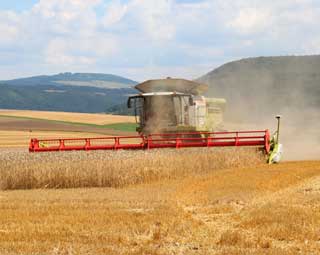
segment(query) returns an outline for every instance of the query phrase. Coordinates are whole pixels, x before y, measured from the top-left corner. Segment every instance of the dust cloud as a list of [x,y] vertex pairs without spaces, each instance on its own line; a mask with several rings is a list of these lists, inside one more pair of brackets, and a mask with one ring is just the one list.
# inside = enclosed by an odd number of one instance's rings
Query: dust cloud
[[[278,110],[270,111],[265,107],[258,104],[255,107],[251,106],[251,103],[244,100],[238,103],[236,110],[239,114],[228,113],[233,110],[229,106],[225,118],[225,128],[228,130],[239,130],[258,129],[260,130],[269,129],[272,135],[276,130],[277,124],[276,115],[281,115],[280,130],[280,141],[284,147],[283,160],[315,160],[320,159],[320,110],[316,108],[304,107],[292,105],[288,106],[280,106]],[[241,114],[241,111],[246,112],[250,111],[253,115]],[[264,98],[267,95],[263,95]],[[274,95],[270,95],[271,98]]]
[[[269,115],[263,114],[264,120],[259,119],[259,121],[255,122],[251,120],[246,121],[244,118],[241,122],[237,122],[229,118],[225,119],[224,128],[228,130],[262,130],[269,129],[272,135],[277,129],[277,121],[275,117],[278,113],[282,116],[280,126],[280,143],[283,143],[284,149],[283,160],[320,160],[320,137],[319,133],[320,127],[319,121],[320,116],[314,118],[312,114],[305,114],[302,110],[298,115],[282,110]],[[305,123],[298,117],[303,115],[305,116]]]
[[225,127],[227,130],[250,129],[268,129],[272,132],[276,130],[276,115],[281,115],[280,140],[284,147],[283,159],[288,160],[305,160],[320,159],[320,75],[319,71],[320,57],[276,57],[274,58],[250,59],[231,63],[232,67],[228,69],[228,63],[225,67],[213,72],[202,78],[202,81],[210,85],[210,90],[207,96],[214,97],[224,97],[227,101],[227,107],[225,115]]

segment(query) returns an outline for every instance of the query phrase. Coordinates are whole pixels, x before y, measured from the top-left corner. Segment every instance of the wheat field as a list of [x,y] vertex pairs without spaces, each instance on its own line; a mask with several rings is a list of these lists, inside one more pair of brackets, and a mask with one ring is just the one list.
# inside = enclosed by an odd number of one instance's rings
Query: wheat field
[[[320,161],[284,162],[278,165],[265,165],[265,157],[259,150],[252,148],[206,148],[170,149],[143,151],[94,151],[43,153],[29,153],[26,148],[0,148],[0,254],[9,255],[29,254],[34,255],[52,254],[63,255],[86,254],[142,254],[146,255],[199,254],[239,255],[244,254],[318,254],[320,248]],[[41,137],[79,136],[78,132],[44,132],[4,131],[0,140],[2,144],[14,146],[34,136]]]
[[[290,162],[274,165],[261,164],[261,157],[251,156],[244,161],[243,155],[238,157],[235,150],[224,151],[227,157],[223,158],[219,151],[211,151],[215,156],[190,150],[180,150],[181,158],[174,161],[174,152],[156,152],[152,156],[147,152],[125,154],[121,152],[112,155],[105,152],[82,154],[32,154],[30,158],[24,151],[8,149],[0,152],[0,168],[3,175],[0,194],[0,254],[131,254],[236,254],[318,254],[320,247],[320,161]],[[110,180],[106,188],[69,188],[73,186],[90,186],[106,179]],[[51,190],[45,183],[49,181],[58,185]],[[10,190],[19,188],[29,188],[29,190]],[[112,169],[112,164],[116,165],[119,169]],[[165,173],[154,172],[159,169]],[[199,162],[200,158],[208,161]],[[138,165],[141,171],[136,172]]]
[[49,120],[64,121],[68,122],[83,123],[99,125],[103,125],[119,123],[135,123],[135,118],[131,116],[125,116],[105,114],[81,113],[66,112],[44,111],[19,110],[18,110],[0,110],[0,116],[6,116],[23,117],[40,119]]
[[45,153],[29,153],[25,150],[13,150],[5,149],[1,150],[0,159],[0,190],[19,189],[60,188],[101,187],[122,187],[133,184],[146,183],[158,180],[181,178],[186,176],[203,174],[209,172],[219,169],[234,167],[243,167],[252,165],[263,164],[265,161],[264,155],[255,148],[200,148],[190,149],[169,149],[141,151],[130,151],[126,150],[114,151],[85,151]]

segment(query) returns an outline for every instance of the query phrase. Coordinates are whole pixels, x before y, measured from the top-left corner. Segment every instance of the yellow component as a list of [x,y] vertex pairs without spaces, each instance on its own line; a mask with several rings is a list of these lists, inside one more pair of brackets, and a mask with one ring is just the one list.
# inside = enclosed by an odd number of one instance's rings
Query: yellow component
[[46,148],[49,146],[47,144],[43,142],[39,142],[39,146],[42,148]]
[[223,121],[223,114],[225,110],[226,102],[226,100],[221,98],[206,98],[206,130],[208,131],[212,131],[221,125]]

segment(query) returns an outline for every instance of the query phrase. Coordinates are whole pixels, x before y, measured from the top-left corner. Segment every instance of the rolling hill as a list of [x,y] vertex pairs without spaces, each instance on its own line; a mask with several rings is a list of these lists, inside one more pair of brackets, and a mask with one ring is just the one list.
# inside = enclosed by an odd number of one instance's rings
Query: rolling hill
[[48,85],[54,86],[57,85],[63,85],[82,86],[104,88],[111,89],[128,88],[138,83],[134,81],[123,77],[110,74],[94,73],[61,73],[54,75],[44,75],[25,78],[14,79],[12,80],[0,81],[0,82],[8,85],[25,86]]
[[[129,94],[135,93],[133,87],[137,82],[118,76],[107,74],[73,73],[62,73],[57,75],[47,76],[37,76],[28,78],[24,78],[0,82],[0,108],[7,109],[19,109],[40,110],[95,113],[100,112],[107,112],[111,113],[123,108]],[[121,111],[122,114],[131,114],[127,111]]]
[[222,97],[226,98],[228,103],[227,118],[239,121],[243,120],[262,121],[266,116],[278,113],[285,115],[290,115],[290,119],[295,122],[307,121],[316,117],[320,112],[320,56],[288,56],[284,57],[264,57],[244,59],[228,63],[214,70],[200,78],[199,80],[210,85],[209,96]]

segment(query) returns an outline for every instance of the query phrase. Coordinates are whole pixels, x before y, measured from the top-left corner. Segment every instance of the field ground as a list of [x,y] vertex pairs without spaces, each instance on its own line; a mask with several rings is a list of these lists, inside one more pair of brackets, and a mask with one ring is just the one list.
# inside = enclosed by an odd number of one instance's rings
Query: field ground
[[[250,148],[158,150],[145,152],[113,151],[48,153],[28,154],[27,148],[30,137],[67,137],[134,134],[124,128],[133,124],[127,119],[100,120],[100,115],[72,114],[72,119],[63,114],[56,113],[59,119],[53,114],[28,112],[18,115],[13,110],[11,116],[6,116],[0,111],[0,147],[8,147],[0,149],[0,254],[9,255],[26,254],[30,255],[55,254],[143,254],[147,255],[190,254],[319,254],[320,246],[320,161],[284,162],[278,165],[266,165],[262,156]],[[317,149],[309,145],[309,150]],[[113,124],[114,129],[106,127]],[[42,120],[47,117],[52,119]]]
[[[90,136],[97,137],[103,135],[132,135],[136,134],[135,128],[136,130],[135,118],[131,116],[124,116],[101,114],[73,113],[61,112],[32,111],[15,110],[0,110],[0,147],[15,146],[26,147],[28,144],[27,140],[31,137],[38,137],[38,135],[45,137],[87,137],[89,133]],[[12,132],[17,130],[16,138],[14,138],[15,134]]]
[[27,148],[30,138],[46,138],[89,137],[87,136],[95,137],[113,135],[134,135],[136,134],[135,130],[136,126],[134,118],[130,116],[123,116],[100,114],[69,113],[63,112],[20,111],[18,110],[0,110],[0,147],[23,147]]
[[97,125],[105,125],[119,123],[135,123],[135,118],[131,116],[124,116],[103,114],[81,113],[60,112],[46,111],[41,111],[19,110],[0,110],[0,116],[22,117],[29,118],[37,119],[52,120],[65,122],[78,123],[83,123]]
[[271,166],[261,165],[239,169],[233,168],[215,171],[202,175],[129,186],[121,188],[66,189],[56,190],[30,190],[4,191],[0,192],[0,254],[7,254],[317,254],[320,249],[320,161],[285,163]]
[[22,131],[0,130],[0,147],[23,147],[27,150],[31,138],[36,138],[40,139],[45,138],[75,138],[80,136],[83,137],[94,137],[98,135],[96,133],[74,132],[52,131]]

